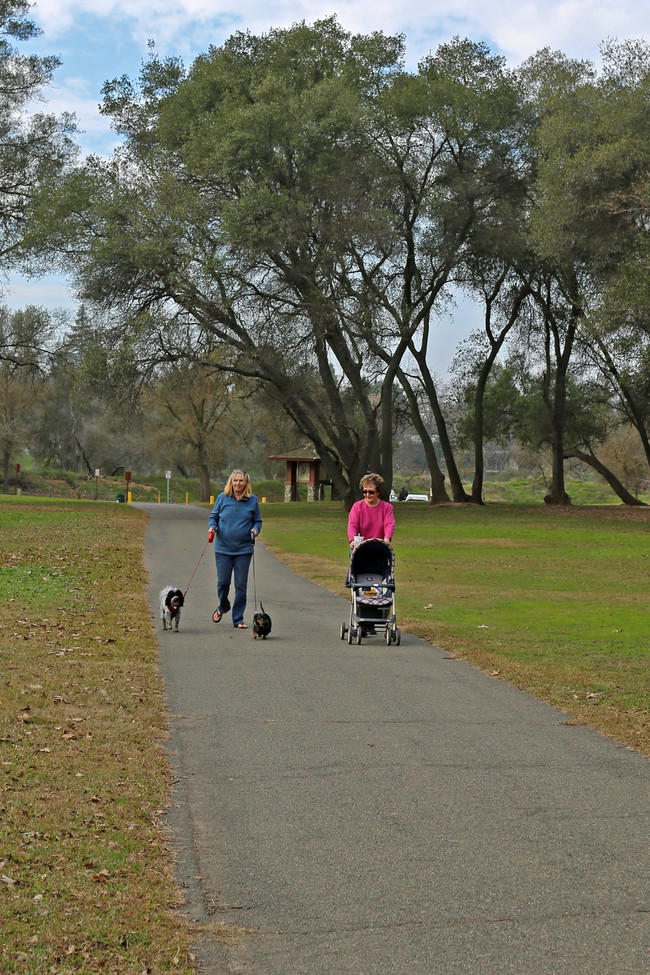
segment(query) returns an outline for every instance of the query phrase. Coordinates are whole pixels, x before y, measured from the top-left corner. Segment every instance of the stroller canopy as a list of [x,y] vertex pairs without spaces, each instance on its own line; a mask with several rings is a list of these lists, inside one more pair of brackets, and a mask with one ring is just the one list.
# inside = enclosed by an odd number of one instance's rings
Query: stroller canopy
[[389,582],[394,582],[394,574],[395,556],[392,547],[380,539],[367,539],[360,543],[352,553],[350,567],[352,576],[357,576],[363,574],[381,574],[382,580]]
[[369,539],[360,543],[352,553],[350,566],[349,581],[351,589],[361,589],[356,593],[360,601],[377,605],[382,605],[388,602],[392,602],[392,592],[384,587],[388,586],[394,590],[394,571],[395,559],[394,552],[391,546],[380,539]]

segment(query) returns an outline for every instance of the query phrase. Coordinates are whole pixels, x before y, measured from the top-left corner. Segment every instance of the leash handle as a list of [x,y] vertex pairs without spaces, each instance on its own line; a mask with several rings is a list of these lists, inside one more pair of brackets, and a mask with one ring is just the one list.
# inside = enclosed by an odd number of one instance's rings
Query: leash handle
[[209,539],[205,544],[195,568],[193,572],[187,587],[184,593],[184,599],[188,592],[199,565],[202,559],[206,549],[209,543]]

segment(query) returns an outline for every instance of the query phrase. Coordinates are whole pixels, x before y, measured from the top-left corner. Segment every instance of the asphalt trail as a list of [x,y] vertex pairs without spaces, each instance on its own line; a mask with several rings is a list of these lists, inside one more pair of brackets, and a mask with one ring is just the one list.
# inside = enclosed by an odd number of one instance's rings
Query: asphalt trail
[[[435,975],[650,975],[649,823],[650,763],[643,757],[569,721],[565,714],[483,674],[403,631],[401,646],[388,648],[379,636],[352,647],[338,637],[349,603],[292,574],[259,543],[256,547],[256,589],[274,623],[267,641],[253,641],[252,630],[235,631],[228,617],[213,625],[216,574],[211,546],[204,554],[187,596],[179,633],[162,632],[158,618],[158,591],[167,584],[186,589],[207,538],[207,512],[189,505],[140,505],[151,514],[145,543],[151,602],[170,717],[169,753],[176,777],[169,821],[203,975]],[[240,934],[230,945],[218,942],[228,930]],[[399,543],[397,539],[397,614],[399,623]]]

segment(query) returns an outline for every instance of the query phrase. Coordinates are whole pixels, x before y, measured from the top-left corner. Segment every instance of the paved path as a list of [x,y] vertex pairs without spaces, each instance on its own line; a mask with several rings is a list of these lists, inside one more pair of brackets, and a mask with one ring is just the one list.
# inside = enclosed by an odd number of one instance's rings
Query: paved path
[[[211,623],[216,577],[211,546],[206,552],[189,591],[179,634],[159,631],[161,665],[171,716],[170,756],[177,774],[171,823],[190,915],[197,923],[197,952],[203,975],[461,975],[646,975],[650,972],[649,823],[650,764],[646,759],[567,720],[566,716],[403,632],[401,647],[389,647],[378,637],[350,647],[337,636],[349,603],[292,574],[258,543],[256,550],[257,593],[274,620],[270,639],[254,642],[251,631],[234,631],[227,616],[218,626]],[[186,588],[207,537],[207,513],[189,506],[141,505],[152,515],[145,544],[152,606],[157,620],[158,591],[167,583]],[[213,935],[222,924],[247,929],[235,944],[220,946]],[[399,548],[397,544],[397,609],[399,622]]]

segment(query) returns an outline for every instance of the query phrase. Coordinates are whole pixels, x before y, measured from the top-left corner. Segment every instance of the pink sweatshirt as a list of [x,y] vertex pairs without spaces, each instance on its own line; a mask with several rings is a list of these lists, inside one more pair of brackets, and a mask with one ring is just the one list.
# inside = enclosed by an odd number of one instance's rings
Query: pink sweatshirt
[[395,523],[393,508],[390,503],[380,500],[376,506],[369,506],[363,499],[355,503],[350,512],[348,523],[348,537],[351,545],[355,535],[360,534],[366,539],[371,538],[378,538],[391,540],[394,533]]

